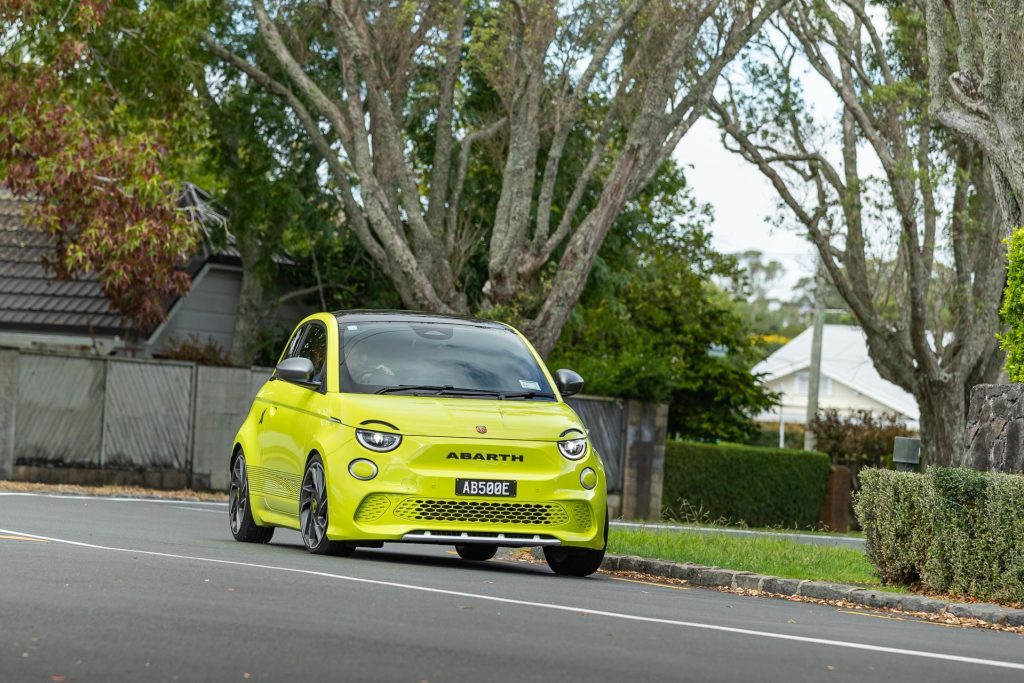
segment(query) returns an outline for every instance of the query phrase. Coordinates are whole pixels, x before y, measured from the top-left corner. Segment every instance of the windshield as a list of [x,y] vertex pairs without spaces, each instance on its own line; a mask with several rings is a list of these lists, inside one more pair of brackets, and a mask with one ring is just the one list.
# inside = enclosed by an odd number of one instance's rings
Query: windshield
[[339,323],[341,343],[340,383],[342,392],[361,393],[388,393],[398,395],[444,395],[464,397],[534,400],[555,400],[551,388],[539,364],[522,340],[512,330],[457,324],[394,321],[396,322]]

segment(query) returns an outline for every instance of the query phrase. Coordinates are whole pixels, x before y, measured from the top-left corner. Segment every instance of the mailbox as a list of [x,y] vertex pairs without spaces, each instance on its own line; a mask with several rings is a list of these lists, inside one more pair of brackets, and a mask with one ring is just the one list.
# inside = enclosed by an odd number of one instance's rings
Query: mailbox
[[897,471],[918,471],[920,463],[920,438],[899,437],[895,437],[893,452],[893,463]]

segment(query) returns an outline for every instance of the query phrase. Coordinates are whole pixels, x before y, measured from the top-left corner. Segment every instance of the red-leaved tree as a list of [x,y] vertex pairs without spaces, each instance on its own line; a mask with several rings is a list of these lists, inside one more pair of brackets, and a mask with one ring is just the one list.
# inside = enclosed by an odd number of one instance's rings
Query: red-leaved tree
[[114,308],[142,328],[163,318],[165,300],[188,291],[189,277],[179,268],[197,244],[198,230],[188,211],[178,206],[178,190],[161,168],[166,152],[151,133],[128,126],[117,116],[96,116],[95,99],[104,98],[116,105],[118,93],[109,83],[97,84],[94,90],[81,88],[83,80],[72,76],[91,60],[87,38],[102,29],[110,3],[97,0],[65,4],[11,0],[0,0],[0,31],[15,38],[0,59],[0,165],[0,182],[16,196],[26,199],[26,222],[52,236],[53,251],[44,261],[57,277],[66,279],[95,274]]

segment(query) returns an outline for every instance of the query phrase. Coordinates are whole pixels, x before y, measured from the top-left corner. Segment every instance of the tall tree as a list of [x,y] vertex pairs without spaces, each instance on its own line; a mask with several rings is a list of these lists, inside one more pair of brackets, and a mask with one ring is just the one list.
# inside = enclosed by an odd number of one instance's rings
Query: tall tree
[[[814,242],[828,276],[866,333],[869,353],[880,374],[914,395],[919,405],[926,462],[939,465],[957,463],[961,457],[965,406],[970,386],[996,377],[1002,361],[996,343],[1000,291],[1005,274],[1004,231],[996,214],[989,164],[978,146],[940,133],[929,107],[931,101],[925,80],[923,16],[911,3],[893,3],[886,19],[889,31],[884,33],[864,0],[796,0],[779,15],[777,31],[751,59],[747,83],[730,88],[729,96],[711,105],[731,148],[758,167],[777,191],[782,203]],[[831,128],[819,124],[802,98],[800,71],[805,64],[834,92],[841,109]],[[878,166],[881,176],[872,178],[865,169]]]
[[[561,5],[554,0],[473,3],[434,1],[394,3],[348,0],[289,3],[270,8],[261,0],[253,0],[249,9],[229,6],[226,25],[203,36],[203,44],[218,57],[282,100],[324,159],[347,222],[378,266],[389,276],[407,306],[446,312],[465,312],[480,295],[484,305],[510,305],[534,287],[541,291],[524,327],[543,354],[549,352],[578,297],[606,235],[626,203],[647,185],[700,114],[724,67],[786,0],[641,0]],[[479,292],[468,292],[458,268],[477,247],[472,217],[465,215],[462,195],[475,148],[495,138],[501,143],[500,187],[487,243],[487,278]],[[494,92],[498,109],[483,116],[466,106],[464,85],[470,78],[482,79]],[[569,178],[563,161],[571,134],[588,142],[585,166]],[[408,128],[412,119],[434,121],[427,151]],[[595,120],[583,115],[594,98],[605,101],[604,115]],[[430,97],[423,96],[423,71],[429,71]],[[540,278],[542,270],[554,261],[550,274]],[[260,40],[250,41],[253,25]]]
[[738,301],[712,284],[716,280],[728,280],[738,276],[736,258],[715,253],[708,228],[710,214],[693,200],[680,169],[670,162],[651,184],[650,194],[621,215],[618,229],[605,241],[588,283],[551,356],[551,367],[570,367],[582,373],[589,393],[669,403],[669,431],[688,439],[740,441],[748,437],[754,428],[751,417],[772,405],[773,397],[748,370],[757,360],[755,344]]
[[926,10],[928,70],[933,115],[944,125],[976,144],[988,159],[995,197],[1008,226],[1019,227],[1024,225],[1024,6],[1012,0],[918,0],[914,4]]

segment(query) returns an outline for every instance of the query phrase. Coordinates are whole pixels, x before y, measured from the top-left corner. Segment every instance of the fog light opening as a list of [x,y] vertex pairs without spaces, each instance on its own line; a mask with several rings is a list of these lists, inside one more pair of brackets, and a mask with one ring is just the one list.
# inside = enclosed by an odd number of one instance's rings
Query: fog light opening
[[377,475],[378,469],[375,463],[367,459],[360,458],[354,460],[349,464],[348,469],[349,473],[355,478],[364,481],[372,479]]
[[583,469],[580,475],[580,480],[581,484],[584,488],[589,490],[594,488],[597,483],[597,476],[595,471],[591,468],[588,467]]

